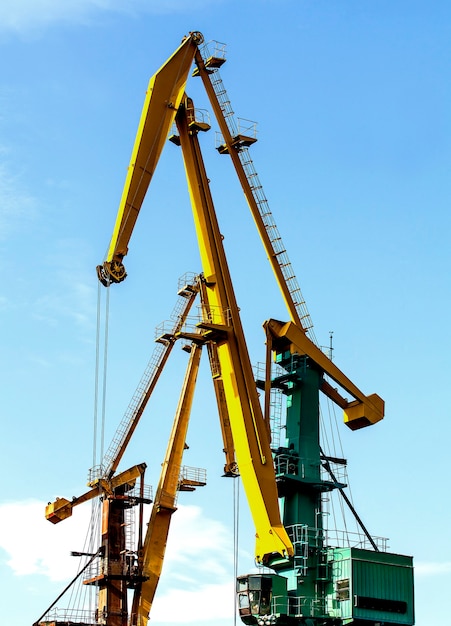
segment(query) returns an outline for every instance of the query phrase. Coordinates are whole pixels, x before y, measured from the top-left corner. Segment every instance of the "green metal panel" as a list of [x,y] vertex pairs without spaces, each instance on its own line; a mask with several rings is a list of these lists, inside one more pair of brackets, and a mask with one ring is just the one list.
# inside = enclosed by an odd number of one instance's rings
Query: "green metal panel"
[[337,549],[333,551],[332,567],[332,577],[333,583],[331,591],[328,595],[328,602],[329,614],[334,617],[345,619],[352,619],[352,563],[351,559],[350,548],[344,548],[339,550]]
[[[324,614],[325,589],[327,582],[322,579],[319,573],[323,551],[323,538],[321,500],[322,493],[330,488],[325,486],[321,476],[319,417],[319,391],[321,374],[311,361],[303,355],[293,354],[289,350],[276,353],[276,362],[286,370],[286,374],[273,380],[273,384],[282,386],[286,397],[286,447],[278,449],[275,459],[279,493],[283,498],[283,522],[285,527],[293,529],[292,541],[295,549],[295,557],[293,562],[270,563],[273,568],[288,579],[288,590],[293,598],[291,608],[294,613],[310,617]],[[306,529],[305,536],[295,538],[294,527]]]
[[380,621],[385,624],[398,624],[406,626],[412,626],[414,622],[413,571],[412,557],[382,552],[376,552],[355,548],[343,548],[334,550],[333,565],[334,596],[332,603],[335,609],[334,614],[344,620],[357,619],[371,623]]
[[287,615],[289,611],[288,605],[287,584],[287,578],[277,575],[271,575],[272,583],[272,613],[279,615]]

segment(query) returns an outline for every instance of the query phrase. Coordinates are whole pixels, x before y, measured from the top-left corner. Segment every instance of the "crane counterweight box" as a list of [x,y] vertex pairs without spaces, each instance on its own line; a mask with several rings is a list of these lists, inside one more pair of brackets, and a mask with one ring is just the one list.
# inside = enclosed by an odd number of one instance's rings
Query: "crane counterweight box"
[[341,618],[345,623],[391,624],[409,625],[414,623],[413,565],[412,557],[382,552],[377,552],[356,548],[334,548],[332,573],[333,579],[333,597],[329,598],[334,609],[335,616]]

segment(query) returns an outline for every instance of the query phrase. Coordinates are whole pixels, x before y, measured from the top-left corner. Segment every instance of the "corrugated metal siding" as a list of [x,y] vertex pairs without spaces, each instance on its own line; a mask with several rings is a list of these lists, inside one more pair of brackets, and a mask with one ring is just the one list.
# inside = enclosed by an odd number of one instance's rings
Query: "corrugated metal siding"
[[353,592],[354,596],[364,596],[381,599],[405,602],[407,606],[406,613],[398,613],[353,607],[354,617],[379,620],[390,624],[401,624],[410,626],[413,622],[413,581],[412,558],[386,553],[376,553],[359,550],[352,550],[352,566]]
[[[372,551],[351,548],[336,550],[334,554],[333,575],[334,582],[350,577],[350,600],[332,603],[338,608],[341,619],[357,618],[378,621],[388,624],[398,624],[406,626],[411,626],[414,622],[413,581],[412,558],[388,553],[377,553]],[[397,602],[405,602],[407,606],[406,612],[402,613],[355,606],[355,597],[378,599]]]

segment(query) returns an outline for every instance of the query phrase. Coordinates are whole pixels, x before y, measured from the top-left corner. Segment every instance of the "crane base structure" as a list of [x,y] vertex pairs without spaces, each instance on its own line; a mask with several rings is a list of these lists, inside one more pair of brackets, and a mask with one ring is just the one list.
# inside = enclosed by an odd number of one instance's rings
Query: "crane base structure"
[[341,538],[346,545],[340,545],[339,534],[324,527],[323,496],[334,489],[343,492],[346,485],[338,480],[331,466],[345,463],[344,459],[333,459],[324,455],[320,445],[319,395],[323,373],[311,359],[294,351],[293,346],[274,338],[275,361],[284,372],[271,380],[272,387],[281,390],[286,397],[286,443],[274,450],[274,460],[284,525],[293,544],[294,554],[292,559],[273,559],[270,565],[274,573],[240,575],[237,580],[238,611],[244,624],[263,626],[274,624],[285,626],[386,626],[393,624],[411,626],[414,622],[413,557],[384,552],[385,542],[381,541],[380,546],[362,527],[368,538],[358,535],[359,546],[366,542],[373,548],[350,547],[351,536],[343,533]]

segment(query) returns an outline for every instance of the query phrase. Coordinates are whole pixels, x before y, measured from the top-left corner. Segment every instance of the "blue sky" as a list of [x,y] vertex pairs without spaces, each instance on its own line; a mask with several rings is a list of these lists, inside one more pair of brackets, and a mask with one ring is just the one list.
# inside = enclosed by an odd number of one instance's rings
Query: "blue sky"
[[[3,481],[0,508],[0,574],[6,599],[2,620],[12,626],[33,623],[75,573],[68,552],[81,543],[88,513],[79,507],[73,518],[55,528],[43,520],[43,506],[55,497],[81,494],[92,459],[97,284],[94,267],[102,260],[110,237],[148,80],[190,30],[227,44],[227,62],[221,73],[237,116],[258,121],[259,140],[251,152],[314,322],[316,337],[325,346],[333,329],[335,362],[367,393],[376,392],[386,400],[386,419],[375,427],[352,433],[340,427],[356,507],[373,535],[389,536],[391,551],[415,556],[417,626],[449,626],[445,598],[451,583],[450,507],[447,479],[451,426],[448,391],[451,370],[449,212],[451,152],[450,51],[451,9],[448,2],[255,0],[147,1],[96,1],[19,0],[0,4],[0,244],[3,268],[0,296],[2,323],[1,466]],[[171,314],[180,274],[200,270],[180,153],[172,144],[166,148],[130,246],[125,283],[111,290],[106,446],[119,423],[153,349],[154,327]],[[154,625],[210,621],[213,610],[218,626],[230,625],[232,598],[219,614],[215,597],[232,596],[232,544],[231,485],[221,478],[223,455],[212,390],[204,362],[194,406],[185,463],[208,468],[209,486],[181,499],[152,621]],[[264,360],[262,321],[287,316],[229,161],[215,153],[213,131],[201,139],[253,362]],[[147,462],[154,486],[184,372],[184,354],[177,351],[124,463]],[[241,572],[252,568],[253,537],[243,500],[240,562]],[[195,79],[187,88],[198,106],[209,106]]]

